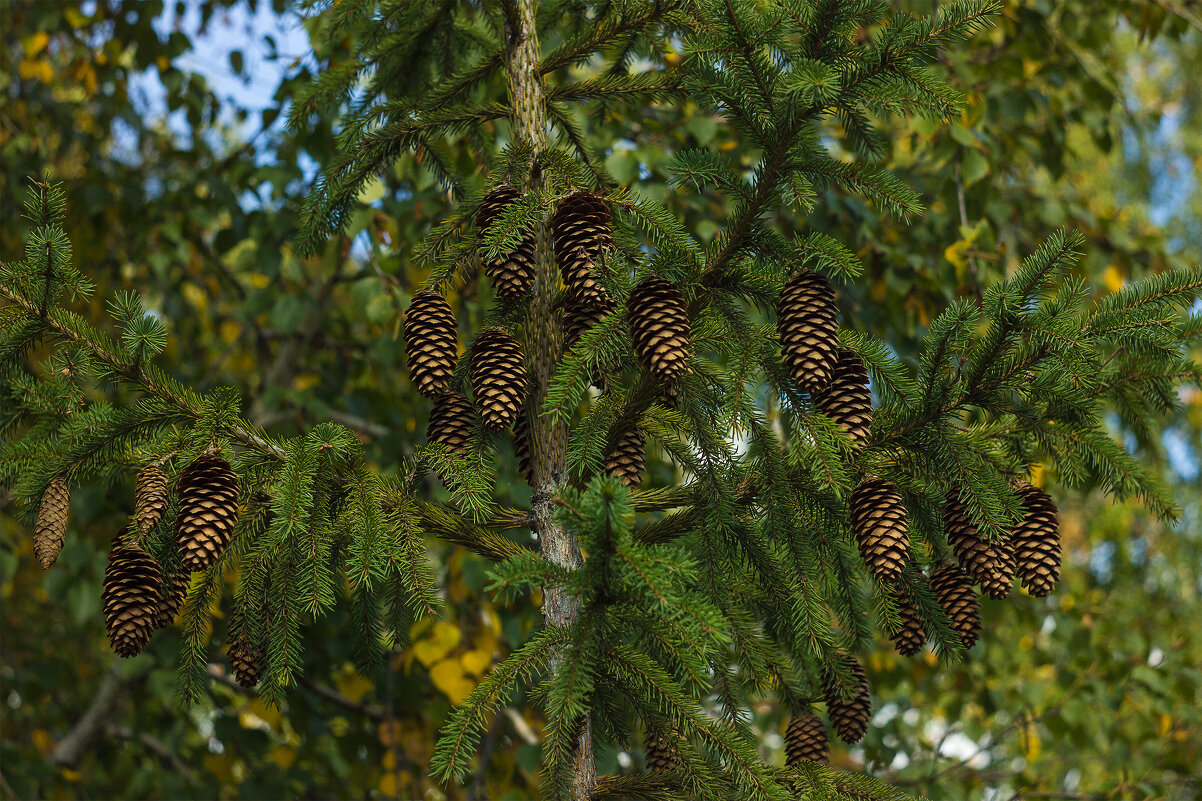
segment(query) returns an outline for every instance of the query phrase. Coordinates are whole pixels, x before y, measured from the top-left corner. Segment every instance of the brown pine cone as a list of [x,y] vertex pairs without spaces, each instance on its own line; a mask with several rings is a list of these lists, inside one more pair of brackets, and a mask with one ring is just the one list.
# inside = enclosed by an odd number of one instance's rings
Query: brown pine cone
[[1050,496],[1039,488],[1027,484],[1018,491],[1024,510],[1024,517],[1013,530],[1012,539],[1018,574],[1025,590],[1033,597],[1044,597],[1054,590],[1059,580],[1061,563],[1061,550],[1057,508]]
[[432,290],[426,290],[416,294],[405,313],[403,332],[410,378],[422,395],[433,398],[444,393],[458,363],[458,335],[456,318],[453,310],[444,297]]
[[778,302],[777,325],[782,352],[793,382],[804,391],[814,393],[828,385],[833,377],[835,364],[839,349],[837,314],[834,293],[828,280],[821,274],[803,271],[786,283]]
[[58,476],[51,480],[43,494],[34,530],[33,547],[34,554],[43,570],[49,570],[55,563],[63,546],[70,510],[70,497],[68,484],[64,476]]
[[689,319],[682,294],[676,286],[657,276],[650,276],[635,287],[628,300],[628,317],[635,349],[642,363],[656,378],[665,383],[671,383],[688,370],[691,352]]
[[849,501],[853,531],[862,557],[878,580],[884,583],[891,583],[900,579],[903,569],[909,558],[909,541],[906,511],[902,497],[895,485],[881,478],[869,476],[865,478],[854,491]]
[[812,711],[807,710],[790,718],[786,733],[786,766],[795,767],[805,761],[813,761],[824,765],[829,764],[829,740],[824,724]]

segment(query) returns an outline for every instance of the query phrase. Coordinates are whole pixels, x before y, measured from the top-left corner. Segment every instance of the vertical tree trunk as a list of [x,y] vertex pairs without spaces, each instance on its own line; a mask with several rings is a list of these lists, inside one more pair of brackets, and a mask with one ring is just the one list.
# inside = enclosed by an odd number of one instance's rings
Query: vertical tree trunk
[[[560,527],[553,514],[552,497],[566,483],[566,457],[567,427],[539,415],[550,379],[561,356],[562,336],[554,301],[559,281],[545,224],[538,231],[537,267],[526,339],[531,370],[531,401],[528,425],[532,473],[532,519],[543,557],[564,566],[579,566],[582,558],[577,540]],[[548,126],[541,79],[537,72],[539,47],[535,22],[536,0],[516,0],[508,42],[508,68],[516,139],[531,146],[536,158],[531,190],[539,184],[538,156],[547,146]],[[577,801],[587,799],[597,779],[591,736],[591,721],[584,719],[576,750],[572,793]],[[578,618],[580,600],[558,588],[546,588],[542,602],[546,623],[563,627]],[[554,659],[550,669],[556,670],[559,660]]]

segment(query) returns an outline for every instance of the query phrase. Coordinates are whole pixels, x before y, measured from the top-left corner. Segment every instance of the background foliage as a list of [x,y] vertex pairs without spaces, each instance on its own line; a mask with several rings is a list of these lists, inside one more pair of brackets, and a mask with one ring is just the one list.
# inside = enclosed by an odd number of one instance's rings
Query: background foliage
[[[165,360],[185,383],[238,385],[254,421],[285,434],[331,417],[360,432],[372,461],[387,473],[423,438],[417,399],[404,375],[398,313],[424,276],[407,251],[451,206],[432,173],[409,155],[358,200],[345,236],[314,257],[299,259],[289,244],[308,179],[332,153],[334,131],[318,123],[285,129],[279,120],[319,62],[343,60],[354,42],[324,43],[322,14],[302,17],[287,3],[210,1],[177,8],[154,1],[8,4],[1,61],[0,157],[4,166],[0,253],[19,253],[26,232],[16,212],[24,181],[49,165],[65,183],[76,265],[99,283],[97,299],[120,287],[141,291],[172,333]],[[440,788],[422,774],[447,711],[537,620],[535,607],[502,605],[485,591],[484,564],[457,548],[441,553],[449,599],[443,619],[414,626],[411,648],[370,679],[355,673],[340,611],[310,627],[305,684],[275,711],[226,682],[224,656],[215,644],[207,703],[182,712],[173,705],[174,634],[157,637],[144,657],[119,665],[106,645],[99,614],[99,586],[108,539],[131,502],[132,487],[93,487],[75,492],[69,545],[55,570],[44,576],[32,558],[27,532],[0,511],[0,595],[3,599],[3,792],[18,797],[422,797],[428,794],[525,798],[535,793],[540,721],[511,710],[486,735],[487,767],[468,788]],[[828,198],[813,215],[781,208],[779,223],[830,232],[859,253],[872,275],[848,325],[889,339],[907,359],[934,312],[1003,276],[1054,227],[1080,229],[1089,241],[1080,269],[1096,284],[1115,290],[1127,279],[1174,264],[1202,262],[1202,101],[1190,67],[1202,62],[1202,15],[1191,3],[1009,1],[997,25],[945,56],[955,84],[969,95],[968,110],[950,130],[917,119],[895,122],[884,162],[921,191],[929,212],[904,226],[851,199]],[[879,711],[862,746],[833,752],[834,765],[861,767],[930,798],[1188,798],[1197,793],[1202,755],[1202,533],[1198,455],[1202,392],[1194,386],[1169,428],[1127,442],[1142,457],[1160,461],[1186,513],[1171,529],[1135,506],[1109,506],[1090,493],[1058,494],[1064,516],[1066,567],[1060,591],[1050,599],[985,603],[987,635],[963,667],[892,658],[883,647],[870,668]],[[667,184],[666,166],[679,148],[715,146],[737,164],[755,162],[730,133],[686,102],[578,119],[588,143],[618,182],[665,201],[703,234],[721,218],[724,198]],[[111,701],[106,732],[68,766],[54,763],[78,718],[98,698]],[[301,26],[314,52],[283,52],[256,21],[278,15]],[[464,328],[475,328],[482,306],[473,282],[454,300]],[[767,707],[757,719],[766,754],[779,752],[782,721]],[[611,773],[640,756],[601,753],[599,770]],[[244,78],[262,104],[214,86]],[[925,15],[932,2],[897,3]]]

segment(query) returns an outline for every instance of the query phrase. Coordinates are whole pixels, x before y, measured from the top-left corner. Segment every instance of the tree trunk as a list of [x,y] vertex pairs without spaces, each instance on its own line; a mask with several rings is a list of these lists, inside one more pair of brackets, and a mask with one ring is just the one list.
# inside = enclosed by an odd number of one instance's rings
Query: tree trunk
[[[550,380],[561,355],[562,344],[561,327],[553,305],[559,282],[546,225],[538,226],[537,266],[526,338],[531,379],[528,425],[532,475],[532,527],[538,538],[542,555],[556,564],[573,567],[582,563],[579,543],[559,525],[554,516],[552,498],[566,483],[567,425],[554,423],[540,414]],[[541,79],[538,74],[539,46],[535,24],[536,0],[517,0],[509,32],[508,63],[515,138],[531,146],[535,156],[531,190],[539,188],[538,156],[547,146],[548,126]],[[586,716],[577,742],[572,787],[573,799],[586,800],[597,780],[589,720]],[[543,613],[548,625],[567,626],[579,616],[579,599],[557,587],[544,590]],[[554,658],[550,669],[555,672],[560,660]]]

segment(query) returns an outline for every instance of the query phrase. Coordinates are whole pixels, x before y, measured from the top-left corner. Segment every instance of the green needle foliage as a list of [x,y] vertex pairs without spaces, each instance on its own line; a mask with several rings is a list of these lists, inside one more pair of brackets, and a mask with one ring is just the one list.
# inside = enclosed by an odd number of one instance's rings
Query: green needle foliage
[[[1161,274],[1097,301],[1072,270],[1085,241],[1073,231],[1056,234],[980,298],[959,299],[931,322],[917,363],[901,363],[887,343],[848,329],[838,339],[868,367],[875,411],[868,442],[859,447],[787,377],[771,316],[783,283],[803,268],[839,284],[862,276],[853,241],[777,226],[771,212],[784,205],[807,210],[832,199],[868,204],[904,221],[922,213],[921,197],[875,163],[884,150],[875,123],[893,114],[955,119],[962,101],[933,68],[937,52],[989,24],[994,0],[953,2],[926,20],[893,13],[875,0],[765,0],[761,2],[543,2],[533,32],[522,28],[521,4],[342,0],[320,17],[329,37],[355,36],[354,56],[327,68],[289,114],[292,127],[338,112],[340,146],[309,194],[295,243],[311,253],[344,227],[355,200],[404,153],[414,153],[459,204],[414,251],[439,291],[477,274],[480,260],[509,253],[571,193],[586,189],[605,198],[614,215],[614,243],[594,270],[616,308],[556,361],[534,413],[567,428],[568,484],[554,493],[555,519],[584,556],[579,566],[557,564],[504,532],[531,524],[525,511],[497,507],[492,456],[508,442],[477,424],[464,455],[430,444],[396,477],[373,473],[354,434],[331,422],[285,440],[246,422],[236,391],[182,387],[157,360],[169,330],[130,293],[110,301],[112,333],[95,329],[70,305],[90,293],[62,230],[64,197],[50,182],[31,185],[26,257],[0,268],[1,481],[23,502],[30,522],[51,479],[124,485],[144,464],[161,461],[173,477],[198,455],[219,447],[238,475],[242,505],[232,547],[192,585],[182,613],[179,694],[186,704],[203,691],[211,609],[222,570],[240,564],[234,604],[245,637],[265,655],[261,692],[280,704],[303,670],[305,626],[342,602],[355,610],[358,663],[366,670],[405,638],[409,621],[438,611],[439,592],[425,537],[441,537],[493,561],[491,589],[504,601],[523,593],[565,593],[578,610],[568,625],[547,624],[491,671],[447,722],[430,770],[448,783],[466,775],[493,715],[517,695],[543,710],[543,796],[571,797],[583,732],[613,748],[635,750],[647,731],[679,737],[677,768],[599,779],[594,798],[898,798],[880,782],[808,764],[782,772],[763,763],[747,723],[749,706],[767,699],[798,712],[821,700],[824,673],[842,694],[856,690],[845,656],[874,647],[874,625],[897,627],[896,587],[879,584],[857,555],[846,503],[864,475],[880,476],[900,488],[910,525],[910,560],[900,580],[941,659],[964,660],[966,651],[927,583],[923,568],[951,559],[941,517],[944,497],[956,486],[986,540],[1005,536],[1023,513],[1014,486],[1044,464],[1067,486],[1098,486],[1117,497],[1136,496],[1160,517],[1174,517],[1174,499],[1108,430],[1106,415],[1139,432],[1175,406],[1180,382],[1201,380],[1187,353],[1202,335],[1190,308],[1202,285],[1200,268]],[[661,204],[617,185],[580,132],[625,105],[653,111],[684,97],[708,110],[759,152],[758,163],[744,171],[710,150],[683,151],[671,164],[675,183],[723,198],[725,213],[708,245]],[[672,404],[635,358],[625,311],[632,287],[655,274],[682,291],[691,322],[691,370],[675,384]],[[536,66],[551,143],[539,150],[517,134],[509,63],[511,43],[528,36],[544,42]],[[606,455],[632,426],[676,469],[673,483],[631,490],[603,473]],[[550,324],[524,305],[497,306],[480,323],[505,327],[531,349]],[[481,238],[473,225],[483,197],[502,183],[523,191]],[[421,498],[416,478],[427,469],[442,475],[452,492],[449,507]],[[176,559],[165,521],[143,543],[164,566]],[[468,393],[469,360],[462,358],[451,388]],[[845,134],[838,149],[822,132],[834,120]],[[605,69],[581,81],[572,66],[587,62]]]

